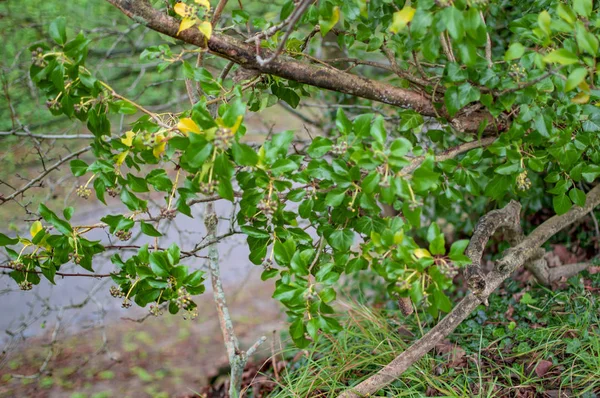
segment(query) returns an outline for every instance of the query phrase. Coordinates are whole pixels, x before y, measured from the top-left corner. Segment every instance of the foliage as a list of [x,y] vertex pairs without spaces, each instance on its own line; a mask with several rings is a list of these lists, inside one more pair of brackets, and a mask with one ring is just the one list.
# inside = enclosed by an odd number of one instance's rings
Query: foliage
[[[598,352],[600,342],[597,331],[600,326],[598,316],[599,303],[593,292],[600,282],[599,273],[586,278],[585,286],[579,278],[570,278],[568,287],[560,292],[554,292],[538,287],[522,294],[523,287],[514,282],[507,284],[505,293],[491,298],[489,307],[482,306],[468,318],[450,340],[446,340],[436,348],[436,352],[426,356],[412,367],[400,378],[378,394],[399,397],[430,396],[511,396],[517,394],[550,394],[558,391],[583,397],[591,397],[598,388]],[[291,343],[282,354],[288,364],[277,383],[278,387],[271,396],[277,397],[302,396],[317,392],[324,397],[334,396],[386,364],[421,335],[416,316],[404,317],[398,309],[374,310],[370,304],[363,305],[350,304],[341,321],[344,330],[335,337],[327,335],[302,355]]]
[[[84,33],[68,34],[66,17],[55,20],[48,29],[52,42],[32,44],[30,78],[47,98],[50,113],[82,121],[95,137],[91,146],[95,161],[71,160],[72,174],[87,179],[77,193],[87,199],[93,190],[98,200],[106,204],[106,195],[118,196],[129,212],[107,217],[90,227],[70,224],[73,209],[50,209],[42,204],[37,211],[44,221],[33,223],[30,237],[0,235],[0,243],[13,259],[11,276],[25,291],[40,283],[40,274],[53,283],[55,274],[70,260],[93,272],[93,257],[107,248],[102,243],[87,240],[84,235],[94,228],[107,228],[117,239],[128,240],[133,229],[156,239],[155,247],[143,246],[134,256],[114,255],[113,294],[141,306],[167,304],[171,313],[185,308],[193,317],[195,305],[190,296],[203,292],[203,272],[190,270],[179,261],[195,254],[176,245],[160,249],[160,221],[183,214],[191,217],[191,206],[203,201],[239,199],[240,209],[235,217],[240,231],[246,235],[252,263],[264,266],[263,279],[277,279],[273,297],[286,307],[291,320],[290,336],[302,348],[321,335],[341,330],[333,309],[339,277],[368,269],[385,281],[390,297],[408,297],[434,317],[452,308],[446,292],[457,269],[471,261],[464,254],[467,240],[449,240],[437,220],[445,212],[471,213],[474,202],[481,210],[517,198],[539,210],[546,195],[558,215],[585,204],[585,191],[600,175],[600,130],[596,64],[600,19],[590,0],[577,0],[568,4],[545,1],[503,7],[494,3],[457,1],[451,3],[428,0],[411,2],[326,0],[311,5],[284,46],[287,56],[302,59],[317,26],[322,36],[334,31],[340,48],[363,59],[375,52],[391,53],[392,74],[372,75],[379,80],[390,79],[400,88],[409,88],[430,99],[436,117],[417,108],[351,114],[338,106],[331,133],[300,143],[294,131],[283,131],[254,147],[244,141],[246,113],[262,111],[279,101],[293,108],[318,91],[306,84],[272,74],[240,82],[187,61],[186,55],[204,51],[175,48],[168,42],[146,48],[140,58],[158,60],[157,71],[174,70],[199,86],[204,96],[185,112],[157,114],[114,90],[87,61],[91,43]],[[209,21],[210,3],[196,0],[185,4],[170,2],[169,14],[181,18],[178,35],[195,28],[207,41],[216,36]],[[272,22],[237,8],[231,11],[231,24],[240,30],[269,28]],[[115,134],[110,119],[120,115],[136,116],[124,134]],[[461,122],[475,111],[490,114],[473,132]],[[154,217],[147,199],[151,191],[164,195],[164,205]],[[262,38],[261,47],[275,49],[285,35],[280,31]],[[382,216],[381,204],[393,206],[403,217]],[[291,0],[280,7],[280,20],[285,20],[294,8]],[[214,56],[203,53],[206,63]]]

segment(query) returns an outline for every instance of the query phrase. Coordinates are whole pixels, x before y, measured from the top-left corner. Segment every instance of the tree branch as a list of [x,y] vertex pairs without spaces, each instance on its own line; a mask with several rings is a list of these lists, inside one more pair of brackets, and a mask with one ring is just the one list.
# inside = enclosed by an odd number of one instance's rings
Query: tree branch
[[[251,46],[225,35],[213,34],[209,41],[196,29],[186,29],[178,35],[179,21],[162,13],[151,6],[149,2],[142,0],[106,0],[131,18],[158,32],[184,41],[202,48],[207,48],[211,53],[236,63],[247,69],[252,69],[264,74],[270,74],[301,83],[321,88],[344,93],[404,108],[410,108],[426,116],[437,116],[437,114],[447,117],[447,113],[443,107],[436,112],[435,105],[427,98],[416,92],[377,81],[354,75],[338,70],[302,63],[286,57],[280,57],[262,66],[256,59],[256,50]],[[483,122],[487,122],[487,131],[494,131],[497,125],[493,123],[494,119],[488,112],[480,111],[469,115],[457,118],[456,122],[466,131],[475,132]]]

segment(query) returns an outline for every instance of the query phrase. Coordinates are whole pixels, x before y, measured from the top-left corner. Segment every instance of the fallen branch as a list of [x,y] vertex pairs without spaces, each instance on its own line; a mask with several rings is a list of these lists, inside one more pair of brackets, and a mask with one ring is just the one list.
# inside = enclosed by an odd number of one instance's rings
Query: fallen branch
[[[471,292],[455,306],[453,310],[421,338],[379,371],[357,385],[339,395],[340,398],[355,398],[369,396],[384,388],[403,374],[406,370],[430,351],[443,339],[451,333],[506,279],[518,268],[522,266],[533,257],[537,255],[542,244],[562,229],[580,219],[600,204],[600,184],[587,193],[586,205],[582,207],[574,206],[565,214],[552,217],[539,226],[516,246],[506,251],[504,255],[496,264],[496,268],[485,276],[485,288],[478,296]],[[514,216],[515,210],[508,210],[501,214]],[[472,255],[480,255],[474,246]],[[507,206],[515,207],[512,203]]]

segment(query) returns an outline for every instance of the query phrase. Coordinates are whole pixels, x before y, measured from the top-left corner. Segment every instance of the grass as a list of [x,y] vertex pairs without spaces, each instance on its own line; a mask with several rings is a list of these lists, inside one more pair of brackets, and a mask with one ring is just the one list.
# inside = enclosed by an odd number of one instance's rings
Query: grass
[[[524,293],[517,282],[509,281],[500,293],[490,298],[490,307],[479,307],[446,341],[412,367],[399,379],[375,396],[400,397],[443,396],[452,397],[542,397],[546,396],[593,397],[600,393],[600,300],[597,294],[600,289],[600,274],[586,274],[586,278],[571,278],[563,289],[554,291],[537,286]],[[345,330],[335,336],[324,335],[308,350],[301,354],[291,347],[282,353],[288,364],[271,397],[334,397],[342,390],[363,380],[389,362],[421,335],[415,315],[405,319],[397,309],[377,310],[365,305],[354,302],[348,305],[341,320]],[[424,327],[425,331],[435,323],[430,318]]]

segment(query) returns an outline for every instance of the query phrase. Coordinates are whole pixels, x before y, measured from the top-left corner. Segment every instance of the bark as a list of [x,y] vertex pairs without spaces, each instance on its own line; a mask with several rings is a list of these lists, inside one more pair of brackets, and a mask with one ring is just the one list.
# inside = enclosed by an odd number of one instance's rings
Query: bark
[[[354,398],[370,396],[391,383],[417,361],[434,348],[436,344],[452,332],[484,300],[506,279],[518,268],[522,266],[533,257],[539,256],[540,246],[556,233],[584,216],[600,203],[600,184],[587,193],[586,204],[583,208],[575,206],[565,214],[552,217],[538,227],[513,248],[506,251],[504,255],[498,262],[496,268],[485,276],[485,286],[482,292],[478,295],[471,293],[458,303],[453,310],[429,331],[425,335],[378,372],[357,385],[339,395],[342,398]],[[483,246],[478,242],[474,244],[472,252],[474,256],[480,255],[479,248]],[[499,218],[513,213],[507,211],[503,213],[497,213]],[[488,232],[493,233],[493,228],[488,228]],[[485,224],[495,224],[489,221]]]
[[[255,70],[264,74],[270,74],[301,83],[325,89],[344,93],[404,108],[410,108],[425,116],[435,117],[439,115],[450,119],[443,107],[436,108],[429,98],[419,93],[331,68],[305,64],[290,58],[281,56],[265,64],[261,64],[256,55],[266,59],[272,55],[270,51],[261,48],[261,54],[257,54],[254,46],[225,35],[213,34],[208,42],[198,29],[188,29],[177,35],[179,21],[153,8],[150,3],[144,0],[107,0],[133,20],[158,32],[205,49],[211,53],[231,61],[247,69]],[[486,131],[491,132],[505,129],[505,122],[496,120],[486,111],[479,111],[466,115],[449,120],[455,128],[462,131],[477,132],[482,123],[486,124]]]

